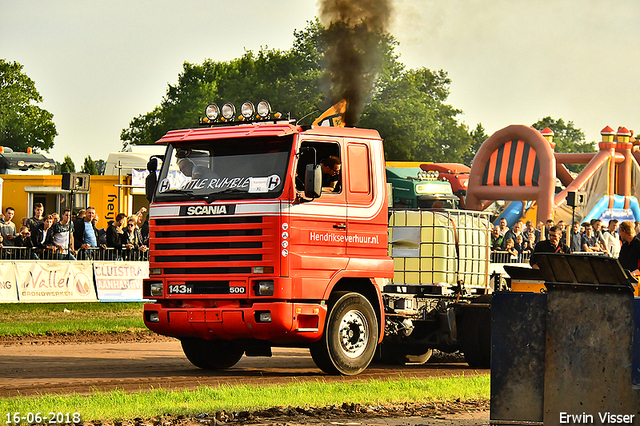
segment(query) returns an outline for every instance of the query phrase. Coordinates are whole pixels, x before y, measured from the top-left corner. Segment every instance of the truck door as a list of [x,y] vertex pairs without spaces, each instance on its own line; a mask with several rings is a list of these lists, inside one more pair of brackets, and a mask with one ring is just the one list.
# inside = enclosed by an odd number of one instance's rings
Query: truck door
[[[342,183],[343,178],[341,174],[335,192],[323,192],[320,197],[308,202],[295,202],[290,209],[290,229],[291,259],[289,259],[292,277],[302,277],[304,291],[300,289],[305,298],[322,297],[327,283],[336,272],[346,268],[347,263],[346,246],[347,227],[345,193]],[[343,155],[340,144],[341,140],[329,141],[317,141],[303,141],[300,146],[302,150],[294,169],[297,192],[302,192],[304,188],[304,172],[306,164],[318,163],[331,156],[337,156],[342,163]]]
[[347,254],[350,259],[384,257],[387,253],[387,222],[386,195],[384,174],[385,172],[381,141],[366,141],[350,140],[346,144],[344,183],[347,206]]

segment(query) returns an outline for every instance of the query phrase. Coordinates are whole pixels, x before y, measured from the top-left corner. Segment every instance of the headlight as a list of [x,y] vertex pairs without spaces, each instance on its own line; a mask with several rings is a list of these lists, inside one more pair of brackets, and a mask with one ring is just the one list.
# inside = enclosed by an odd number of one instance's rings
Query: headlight
[[161,275],[162,273],[162,269],[160,268],[150,268],[149,271],[149,275]]
[[274,292],[274,282],[271,280],[267,280],[263,281],[259,281],[256,283],[254,288],[256,295],[261,296],[273,296]]
[[17,162],[18,167],[23,167],[25,166],[25,162],[21,160]]
[[225,103],[222,108],[222,117],[228,120],[231,119],[235,116],[236,110],[234,105],[230,103]]
[[262,118],[266,118],[270,113],[270,105],[267,101],[263,100],[258,103],[257,108],[257,115],[261,117]]
[[211,104],[206,107],[205,114],[205,116],[210,120],[214,121],[219,117],[220,113],[220,111],[216,104]]
[[163,283],[159,282],[161,283],[151,283],[149,287],[150,291],[150,295],[153,297],[161,297],[163,294]]
[[248,119],[252,117],[254,113],[254,106],[251,102],[247,101],[248,102],[244,102],[241,106],[241,115],[246,119]]

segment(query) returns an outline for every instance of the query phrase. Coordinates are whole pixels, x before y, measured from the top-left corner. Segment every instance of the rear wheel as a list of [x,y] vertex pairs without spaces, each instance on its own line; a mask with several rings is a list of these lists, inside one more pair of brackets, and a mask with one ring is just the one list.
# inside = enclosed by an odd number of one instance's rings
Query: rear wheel
[[242,357],[244,353],[244,348],[236,342],[223,340],[209,340],[190,338],[181,341],[183,351],[190,362],[194,365],[200,368],[210,370],[216,370],[229,368],[236,364]]
[[[476,368],[490,368],[491,358],[491,311],[489,307],[471,307],[466,309],[461,318],[459,331],[460,347],[469,366]],[[472,301],[472,304],[483,303],[490,303],[492,295],[483,295]]]
[[363,296],[357,293],[347,293],[338,299],[332,307],[328,316],[324,333],[321,339],[310,348],[312,357],[317,366],[326,373],[332,374],[355,375],[364,370],[372,360],[377,346],[378,330],[377,317],[369,301]]

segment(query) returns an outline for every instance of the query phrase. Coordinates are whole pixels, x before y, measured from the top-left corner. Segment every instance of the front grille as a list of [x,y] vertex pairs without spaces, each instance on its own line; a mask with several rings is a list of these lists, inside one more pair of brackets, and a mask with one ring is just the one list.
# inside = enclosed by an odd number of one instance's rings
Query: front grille
[[[279,222],[278,217],[242,216],[220,216],[218,217],[182,217],[151,220],[150,227],[150,267],[162,268],[164,276],[197,275],[222,276],[227,275],[248,275],[252,273],[252,266],[276,266],[279,254],[278,241],[269,229],[278,229],[275,222]],[[201,293],[205,294],[220,294],[218,293]],[[228,284],[225,289],[228,293]]]
[[251,261],[262,261],[262,255],[258,254],[248,254],[226,255],[192,255],[174,256],[156,256],[155,259],[158,262],[191,262],[195,261],[204,262],[228,262]]
[[187,243],[178,243],[156,244],[156,250],[174,250],[189,249],[194,250],[239,249],[254,249],[262,247],[262,241],[255,241],[253,242],[236,242],[214,243],[197,243],[193,242]]
[[203,225],[208,225],[212,223],[221,224],[247,224],[252,223],[257,224],[262,223],[262,217],[258,216],[253,217],[233,216],[222,216],[218,217],[194,217],[159,219],[155,219],[156,226],[180,226]]
[[166,275],[172,275],[179,274],[177,275],[212,274],[247,274],[251,273],[251,267],[227,267],[209,268],[203,267],[201,268],[164,268],[163,272]]
[[[243,229],[215,230],[197,229],[198,235],[211,237],[232,236],[239,237],[246,236],[254,236],[261,235],[260,229]],[[192,236],[195,229],[193,228],[188,230],[166,231],[159,231],[156,236],[159,238],[183,238]]]

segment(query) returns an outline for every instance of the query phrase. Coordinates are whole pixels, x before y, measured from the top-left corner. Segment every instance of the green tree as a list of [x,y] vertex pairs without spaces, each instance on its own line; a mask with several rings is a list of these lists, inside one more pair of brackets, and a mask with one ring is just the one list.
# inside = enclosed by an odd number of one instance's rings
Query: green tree
[[484,128],[482,124],[478,123],[475,129],[470,132],[472,140],[471,144],[468,149],[466,153],[462,157],[462,162],[470,167],[477,152],[481,146],[489,137],[486,133]]
[[100,175],[103,175],[106,168],[106,161],[102,159],[99,159],[95,161],[95,163],[98,173],[96,174]]
[[[299,119],[300,124],[309,124],[338,99],[326,94],[330,79],[323,66],[328,41],[323,27],[317,19],[307,23],[305,30],[293,32],[295,39],[292,48],[286,51],[264,48],[258,52],[246,51],[241,58],[225,62],[217,62],[207,59],[201,64],[184,63],[176,85],[169,85],[161,104],[148,113],[136,116],[121,134],[122,144],[152,144],[171,129],[193,127],[202,115],[206,104],[231,102],[237,106],[248,99],[255,102],[266,98],[275,109]],[[368,96],[358,126],[377,129],[385,141],[385,152],[389,160],[444,161],[460,161],[473,143],[473,137],[466,126],[456,120],[460,110],[446,104],[451,82],[445,71],[434,71],[424,68],[407,70],[394,51],[398,43],[390,34],[379,34],[380,69],[372,91]]]
[[49,151],[54,145],[53,141],[57,133],[52,114],[33,103],[42,102],[42,98],[35,87],[35,83],[23,71],[23,66],[16,62],[9,62],[0,58],[0,145],[10,147],[15,151],[25,152],[29,146],[37,150]]
[[70,156],[65,156],[63,161],[60,165],[60,173],[75,173],[76,170],[75,165],[73,161]]
[[[539,131],[541,131],[548,127],[554,132],[553,140],[556,145],[555,152],[566,153],[576,153],[595,152],[596,148],[595,143],[586,141],[584,132],[580,129],[575,127],[572,121],[565,122],[562,118],[556,120],[548,116],[534,123],[533,127]],[[585,167],[581,164],[574,164],[567,167],[570,171],[579,172]]]
[[89,155],[84,159],[84,163],[81,170],[82,173],[87,173],[91,175],[98,175],[99,173],[97,166],[96,168],[96,163],[92,159],[90,155]]

